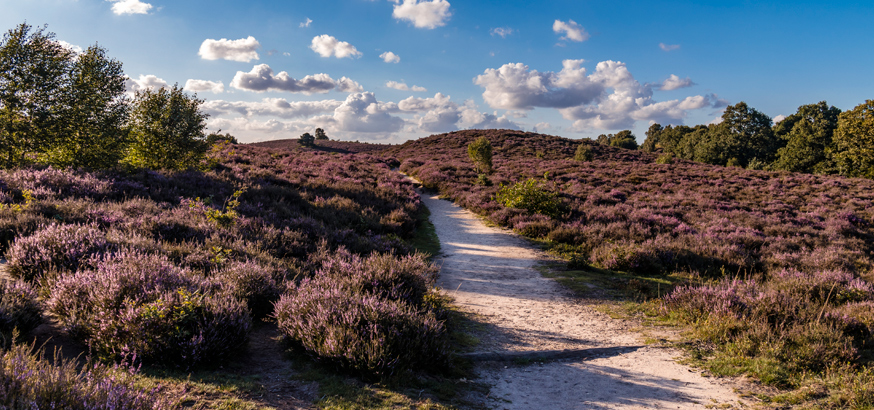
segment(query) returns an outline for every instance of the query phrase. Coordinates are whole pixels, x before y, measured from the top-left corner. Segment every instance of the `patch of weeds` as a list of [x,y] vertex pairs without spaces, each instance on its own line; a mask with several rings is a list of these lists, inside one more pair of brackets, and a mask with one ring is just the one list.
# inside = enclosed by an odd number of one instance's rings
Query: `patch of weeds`
[[140,376],[140,387],[151,389],[160,386],[162,394],[172,397],[174,402],[178,405],[185,408],[237,410],[269,410],[273,408],[261,406],[257,403],[246,399],[247,396],[256,396],[261,394],[263,389],[258,376],[244,376],[224,369],[212,370],[201,370],[191,373],[187,373],[164,368],[150,367],[144,367]]

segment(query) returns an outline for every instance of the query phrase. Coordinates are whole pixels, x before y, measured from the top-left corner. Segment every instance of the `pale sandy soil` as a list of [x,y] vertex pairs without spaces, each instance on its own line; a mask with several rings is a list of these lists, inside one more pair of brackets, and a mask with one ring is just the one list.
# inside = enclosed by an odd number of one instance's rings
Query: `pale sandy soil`
[[[423,192],[422,199],[431,212],[431,218],[441,243],[442,255],[435,260],[442,265],[439,284],[454,299],[456,304],[484,323],[478,335],[482,340],[476,348],[477,358],[511,358],[511,360],[477,360],[476,369],[481,381],[491,386],[485,405],[498,409],[660,409],[740,408],[745,406],[726,380],[704,377],[698,372],[675,362],[680,352],[668,348],[644,345],[640,334],[631,330],[635,323],[614,319],[596,311],[593,305],[576,299],[554,281],[542,277],[536,267],[545,257],[522,238],[506,230],[485,226],[478,217],[448,201]],[[564,357],[543,362],[519,360],[520,353],[525,359],[541,354]],[[554,355],[555,351],[564,351],[563,355]]]

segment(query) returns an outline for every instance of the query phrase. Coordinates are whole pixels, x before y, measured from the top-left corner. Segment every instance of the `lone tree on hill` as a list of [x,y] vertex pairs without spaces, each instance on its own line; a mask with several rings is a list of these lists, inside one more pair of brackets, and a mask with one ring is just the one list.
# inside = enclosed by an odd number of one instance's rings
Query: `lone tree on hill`
[[300,145],[307,147],[310,147],[314,145],[315,138],[310,134],[308,133],[304,133],[299,137],[299,141]]
[[492,147],[490,142],[484,135],[468,145],[468,156],[475,166],[478,173],[483,174],[490,174],[492,170]]
[[315,139],[318,140],[327,140],[329,139],[325,132],[322,128],[316,128],[315,133]]

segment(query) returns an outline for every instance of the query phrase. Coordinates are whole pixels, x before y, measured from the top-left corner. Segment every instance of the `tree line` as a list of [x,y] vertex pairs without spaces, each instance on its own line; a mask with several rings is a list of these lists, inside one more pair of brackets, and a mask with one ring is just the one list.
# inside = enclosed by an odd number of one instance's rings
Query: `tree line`
[[607,145],[666,154],[679,158],[717,165],[745,167],[751,169],[788,171],[821,174],[832,174],[853,177],[874,178],[874,100],[868,100],[845,113],[824,101],[799,107],[797,112],[774,124],[770,117],[743,102],[727,107],[719,124],[688,126],[678,126],[654,124],[648,129],[644,143],[638,147],[633,134],[627,130],[614,134],[598,136],[597,142]]
[[160,169],[184,169],[198,166],[211,144],[220,141],[237,142],[230,134],[205,134],[207,114],[199,110],[203,102],[176,85],[155,90],[138,91],[132,98],[125,94],[125,77],[121,62],[107,57],[105,49],[96,44],[79,53],[64,48],[45,27],[36,28],[24,23],[5,33],[0,43],[0,167],[16,167],[35,163],[63,167],[78,167],[98,169],[126,166]]

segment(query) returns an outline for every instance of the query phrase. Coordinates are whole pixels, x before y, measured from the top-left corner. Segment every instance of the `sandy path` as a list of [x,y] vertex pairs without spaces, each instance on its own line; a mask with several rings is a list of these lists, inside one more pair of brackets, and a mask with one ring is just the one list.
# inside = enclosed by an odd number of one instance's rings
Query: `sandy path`
[[424,193],[422,198],[429,210],[442,246],[442,266],[439,285],[449,293],[463,310],[473,313],[485,323],[481,344],[476,348],[479,355],[511,356],[520,352],[544,352],[574,349],[581,352],[571,359],[562,359],[527,365],[496,361],[478,362],[477,371],[481,380],[492,386],[487,405],[499,409],[700,409],[709,404],[725,408],[740,407],[739,399],[731,388],[673,361],[679,352],[664,348],[644,345],[639,336],[628,329],[631,324],[613,319],[574,299],[558,284],[541,276],[535,268],[541,255],[522,239],[508,231],[485,226],[476,216],[452,203]]

